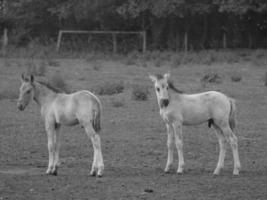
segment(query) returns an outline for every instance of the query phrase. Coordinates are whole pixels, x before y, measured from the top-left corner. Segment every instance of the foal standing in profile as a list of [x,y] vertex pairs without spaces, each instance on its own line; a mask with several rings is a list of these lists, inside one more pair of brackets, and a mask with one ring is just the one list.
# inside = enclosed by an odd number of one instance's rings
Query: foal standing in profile
[[151,75],[149,77],[154,82],[160,114],[166,124],[168,137],[167,141],[168,153],[168,157],[165,172],[169,172],[173,159],[173,144],[174,146],[173,138],[175,138],[175,143],[177,148],[179,161],[177,173],[183,173],[184,162],[183,151],[182,125],[196,125],[208,122],[209,128],[211,125],[215,128],[219,143],[220,148],[218,164],[213,174],[218,175],[223,167],[224,166],[224,162],[226,150],[226,141],[230,143],[232,149],[234,161],[234,166],[233,175],[239,175],[240,165],[238,150],[238,143],[237,138],[233,132],[235,125],[235,102],[234,100],[219,92],[211,91],[195,94],[184,94],[173,86],[172,82],[169,81],[170,74],[166,73],[164,76],[160,75],[155,76]]
[[91,140],[93,145],[94,153],[92,167],[90,174],[99,176],[100,177],[103,175],[104,167],[101,148],[101,143],[99,134],[100,130],[100,126],[101,104],[99,99],[92,93],[84,90],[69,94],[65,94],[45,83],[41,82],[35,81],[33,76],[26,77],[22,74],[21,78],[22,84],[20,88],[20,92],[17,105],[19,110],[24,110],[31,100],[33,98],[37,104],[41,107],[41,114],[44,121],[48,139],[48,146],[49,160],[46,174],[57,175],[57,170],[59,163],[59,149],[60,143],[59,130],[61,125],[74,126],[72,125],[80,124],[85,128],[85,132]]

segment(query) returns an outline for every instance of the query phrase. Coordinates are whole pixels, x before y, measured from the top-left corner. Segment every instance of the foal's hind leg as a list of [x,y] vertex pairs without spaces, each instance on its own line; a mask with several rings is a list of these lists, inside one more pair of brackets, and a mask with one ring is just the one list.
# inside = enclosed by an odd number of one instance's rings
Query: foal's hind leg
[[215,175],[219,175],[219,174],[221,170],[224,166],[224,163],[226,151],[226,139],[221,130],[215,125],[214,124],[215,131],[216,129],[216,133],[219,143],[220,150],[219,154],[219,158],[218,161],[217,166],[213,173]]
[[237,138],[229,126],[230,125],[228,125],[221,127],[221,128],[225,136],[230,143],[233,155],[234,162],[234,166],[233,175],[239,175],[239,171],[241,167],[240,160],[239,161],[238,144],[238,140]]
[[50,174],[57,175],[53,173],[54,163],[55,148],[55,144],[54,139],[55,129],[53,123],[46,123],[45,126],[47,134],[48,142],[48,148],[49,158],[48,167],[46,173],[46,174]]
[[103,158],[101,148],[101,142],[99,134],[96,133],[91,124],[86,124],[88,125],[84,126],[87,134],[90,138],[92,142],[94,151],[94,159],[92,164],[92,168],[90,174],[94,176],[97,172],[97,176],[101,177],[103,174],[104,169]]
[[52,171],[52,174],[57,175],[57,171],[59,164],[59,157],[60,141],[60,125],[58,125],[55,127],[54,142],[55,148],[54,155],[54,159]]
[[164,171],[167,173],[169,172],[171,164],[173,163],[173,153],[174,145],[173,138],[174,140],[173,136],[174,138],[173,132],[173,128],[168,124],[166,125],[167,131],[167,142],[168,154],[166,166]]

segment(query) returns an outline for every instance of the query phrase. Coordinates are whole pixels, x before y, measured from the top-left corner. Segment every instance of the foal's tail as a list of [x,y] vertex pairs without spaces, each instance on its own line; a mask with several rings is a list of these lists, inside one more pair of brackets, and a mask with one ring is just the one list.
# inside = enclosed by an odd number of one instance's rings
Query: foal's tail
[[236,125],[236,121],[235,117],[236,113],[236,109],[235,100],[231,98],[229,98],[230,106],[229,122],[230,128],[233,130],[234,129]]
[[95,131],[96,132],[98,133],[101,129],[101,113],[100,109],[98,110],[93,110],[93,114],[92,125]]

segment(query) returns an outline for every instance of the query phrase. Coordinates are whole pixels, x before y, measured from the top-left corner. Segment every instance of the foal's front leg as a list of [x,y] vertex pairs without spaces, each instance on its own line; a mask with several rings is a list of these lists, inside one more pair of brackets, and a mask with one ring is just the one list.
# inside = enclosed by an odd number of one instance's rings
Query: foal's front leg
[[173,136],[173,131],[169,124],[166,124],[167,132],[167,144],[168,154],[166,166],[164,171],[167,173],[169,172],[171,164],[173,163],[173,149],[174,145],[173,140],[174,134]]
[[178,123],[174,123],[173,126],[172,126],[175,138],[175,142],[178,153],[178,159],[179,159],[177,172],[178,174],[182,174],[183,172],[184,162],[183,151],[183,147],[182,130],[182,124]]

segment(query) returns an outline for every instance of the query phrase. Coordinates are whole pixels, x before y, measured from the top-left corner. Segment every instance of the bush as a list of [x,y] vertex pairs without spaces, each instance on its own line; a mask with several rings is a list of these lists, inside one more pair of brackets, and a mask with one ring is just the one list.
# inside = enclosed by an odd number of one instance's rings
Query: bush
[[124,88],[123,82],[107,82],[103,83],[104,84],[98,86],[95,91],[98,95],[111,95],[118,94],[123,92]]
[[127,56],[127,57],[124,62],[125,65],[135,65],[136,63],[135,64],[136,59],[131,56]]
[[92,63],[92,67],[95,71],[99,71],[102,67],[101,63],[99,61],[95,61]]
[[266,87],[267,85],[267,73],[266,71],[263,78],[264,84]]
[[206,74],[201,78],[201,82],[205,85],[207,83],[221,83],[222,81],[222,77],[216,73],[212,72]]
[[133,85],[132,94],[132,98],[133,100],[142,101],[146,101],[148,98],[149,92],[148,87],[146,87],[139,85],[135,85],[134,87]]
[[59,67],[60,66],[60,62],[55,60],[50,59],[49,61],[48,59],[48,65],[52,67]]
[[113,105],[111,106],[118,108],[119,107],[123,107],[124,105],[125,104],[121,101],[117,100],[113,100],[111,104]]
[[69,92],[69,90],[65,81],[59,72],[58,72],[56,73],[55,73],[51,76],[48,78],[49,85],[50,84],[54,87],[59,89],[67,93]]
[[242,80],[242,76],[238,74],[235,74],[231,76],[231,81],[234,82],[240,82]]
[[172,56],[171,59],[170,65],[172,68],[176,68],[182,64],[182,57],[178,54],[176,54]]
[[156,58],[154,63],[155,65],[155,67],[161,67],[163,63],[163,62],[162,58],[158,57],[160,58]]

